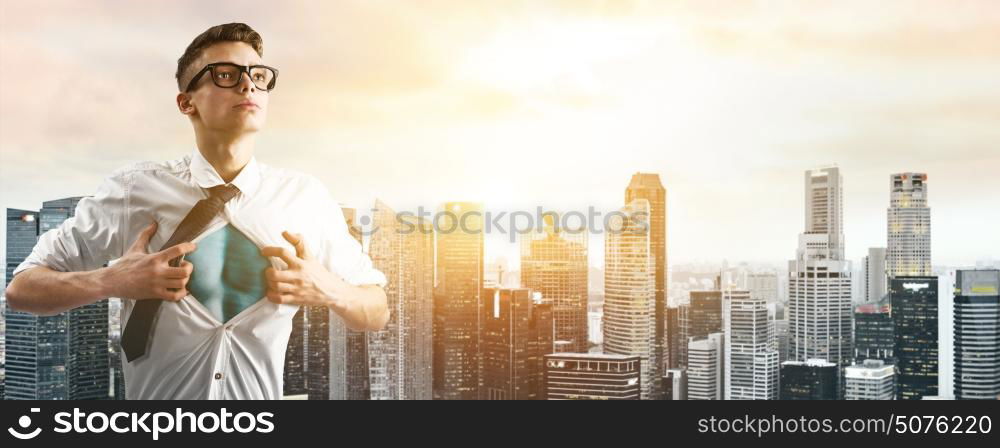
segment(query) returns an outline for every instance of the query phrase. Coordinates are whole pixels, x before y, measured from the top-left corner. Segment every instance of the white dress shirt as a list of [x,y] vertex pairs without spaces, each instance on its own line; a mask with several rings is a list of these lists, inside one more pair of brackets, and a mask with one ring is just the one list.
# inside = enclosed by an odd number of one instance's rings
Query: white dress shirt
[[[189,294],[179,302],[164,302],[159,310],[147,355],[128,363],[122,356],[127,399],[281,399],[285,353],[292,328],[292,318],[300,306],[274,304],[264,297],[223,324],[200,302]],[[208,196],[204,189],[226,183],[196,148],[191,154],[172,161],[138,163],[117,170],[101,184],[95,195],[80,199],[74,216],[42,235],[28,258],[13,271],[13,276],[30,267],[44,265],[60,272],[96,270],[107,262],[120,258],[154,218],[159,224],[147,250],[152,253],[160,250],[196,202]],[[302,234],[308,251],[323,265],[353,285],[376,284],[384,287],[387,281],[349,232],[341,209],[322,182],[312,176],[263,164],[253,157],[232,182],[240,191],[193,242],[231,224],[260,247],[282,246],[294,253],[294,247],[283,238],[282,231]],[[125,326],[136,301],[123,300],[121,323]],[[268,258],[277,270],[287,269],[287,265],[277,257]]]

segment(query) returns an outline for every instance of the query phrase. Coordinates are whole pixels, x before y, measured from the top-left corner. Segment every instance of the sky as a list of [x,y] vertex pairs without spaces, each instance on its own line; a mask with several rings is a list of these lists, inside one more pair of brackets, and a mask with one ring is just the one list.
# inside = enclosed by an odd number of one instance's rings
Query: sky
[[[364,213],[378,197],[398,211],[435,208],[444,201],[479,201],[491,210],[613,211],[623,206],[624,190],[633,172],[658,172],[668,192],[668,257],[671,263],[729,260],[775,262],[794,258],[798,234],[804,229],[803,172],[836,163],[843,173],[847,257],[857,260],[871,247],[885,245],[890,174],[898,172],[928,172],[934,265],[970,265],[983,258],[1000,258],[1000,174],[1000,3],[988,1],[547,1],[337,1],[322,2],[178,1],[0,2],[0,207],[38,209],[45,200],[91,194],[112,170],[136,161],[177,159],[195,149],[192,126],[174,105],[176,61],[192,38],[214,24],[240,21],[252,26],[264,36],[264,62],[281,70],[265,129],[260,133],[255,154],[260,162],[313,174],[325,182],[337,200]],[[517,245],[506,243],[507,235],[487,236],[487,258],[502,256],[517,264]],[[603,264],[603,236],[591,237],[591,265]]]

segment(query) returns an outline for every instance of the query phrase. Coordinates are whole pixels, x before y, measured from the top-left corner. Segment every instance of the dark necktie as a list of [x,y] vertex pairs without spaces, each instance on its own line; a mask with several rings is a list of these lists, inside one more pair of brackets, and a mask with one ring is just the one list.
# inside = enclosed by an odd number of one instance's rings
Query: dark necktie
[[[162,246],[161,251],[182,243],[190,241],[199,235],[222,209],[224,205],[239,192],[238,188],[230,184],[209,187],[209,197],[198,202],[184,218],[169,240]],[[163,303],[163,299],[144,299],[137,301],[122,334],[121,345],[126,358],[130,362],[144,355],[152,337],[152,330],[158,310]],[[182,258],[178,257],[169,261],[170,266],[178,267]]]

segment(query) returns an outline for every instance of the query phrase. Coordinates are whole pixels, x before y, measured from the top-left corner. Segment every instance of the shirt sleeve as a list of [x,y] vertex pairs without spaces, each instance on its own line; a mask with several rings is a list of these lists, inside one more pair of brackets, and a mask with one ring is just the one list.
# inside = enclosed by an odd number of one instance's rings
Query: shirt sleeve
[[56,271],[69,272],[89,271],[99,268],[109,261],[119,258],[123,255],[122,235],[124,228],[126,186],[124,180],[125,174],[122,170],[105,179],[93,196],[84,197],[78,202],[73,216],[65,220],[57,227],[43,233],[27,258],[17,266],[12,273],[12,277],[23,271],[36,266],[46,266]]
[[340,205],[333,199],[328,190],[319,180],[313,179],[317,186],[317,190],[321,196],[319,203],[322,207],[323,216],[328,217],[322,221],[324,230],[318,257],[321,263],[330,270],[338,274],[347,282],[354,285],[376,284],[384,288],[388,282],[384,274],[379,270],[375,268],[369,255],[362,251],[362,246],[350,232]]

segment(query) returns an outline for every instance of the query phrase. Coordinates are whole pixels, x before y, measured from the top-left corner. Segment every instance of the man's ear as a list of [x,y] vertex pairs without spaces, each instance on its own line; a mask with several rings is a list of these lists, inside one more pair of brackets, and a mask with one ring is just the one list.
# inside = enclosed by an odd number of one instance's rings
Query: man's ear
[[186,93],[182,92],[177,95],[176,99],[177,105],[179,110],[182,114],[190,116],[196,113],[196,109],[194,105],[191,101],[191,96]]

